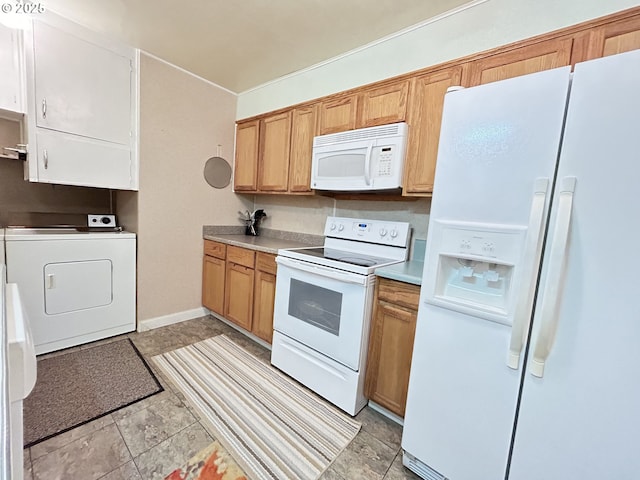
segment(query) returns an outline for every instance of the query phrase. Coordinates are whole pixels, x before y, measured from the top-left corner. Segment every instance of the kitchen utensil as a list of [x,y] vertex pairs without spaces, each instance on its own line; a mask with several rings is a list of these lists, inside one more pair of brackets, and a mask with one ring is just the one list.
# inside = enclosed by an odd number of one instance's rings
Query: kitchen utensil
[[220,156],[221,145],[218,145],[218,149],[217,156],[211,157],[206,161],[203,174],[208,184],[215,188],[220,189],[224,188],[229,185],[231,179],[232,169],[228,162]]

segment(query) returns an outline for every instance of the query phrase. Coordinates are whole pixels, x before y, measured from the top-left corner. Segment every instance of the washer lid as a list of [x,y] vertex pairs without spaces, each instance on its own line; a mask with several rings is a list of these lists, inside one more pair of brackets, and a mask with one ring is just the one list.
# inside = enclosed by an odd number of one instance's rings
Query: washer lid
[[69,240],[106,239],[120,239],[135,238],[136,234],[129,232],[113,232],[79,231],[74,228],[6,228],[5,239],[7,242],[14,241],[31,241],[54,240],[60,240],[62,239]]

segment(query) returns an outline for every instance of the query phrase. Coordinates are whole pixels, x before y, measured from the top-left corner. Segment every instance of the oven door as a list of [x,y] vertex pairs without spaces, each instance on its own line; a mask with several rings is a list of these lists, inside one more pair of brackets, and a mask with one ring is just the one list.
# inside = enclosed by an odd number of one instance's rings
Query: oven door
[[361,275],[278,256],[276,260],[278,264],[274,313],[274,329],[325,355],[355,371],[359,371],[361,347],[367,319],[370,314],[371,302],[371,291],[375,276]]

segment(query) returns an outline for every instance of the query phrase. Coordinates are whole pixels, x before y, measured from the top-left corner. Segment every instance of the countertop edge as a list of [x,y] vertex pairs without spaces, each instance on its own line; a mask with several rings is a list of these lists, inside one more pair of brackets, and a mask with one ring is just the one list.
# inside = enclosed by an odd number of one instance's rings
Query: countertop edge
[[277,254],[278,250],[282,248],[297,248],[321,245],[324,243],[324,237],[319,235],[308,234],[267,229],[261,230],[261,235],[257,236],[244,235],[244,227],[212,226],[203,226],[203,239],[210,240],[230,245],[271,254]]
[[381,267],[375,270],[375,275],[379,277],[385,278],[419,286],[422,284],[422,275],[424,266],[424,262],[412,260],[401,263],[389,265],[385,267]]

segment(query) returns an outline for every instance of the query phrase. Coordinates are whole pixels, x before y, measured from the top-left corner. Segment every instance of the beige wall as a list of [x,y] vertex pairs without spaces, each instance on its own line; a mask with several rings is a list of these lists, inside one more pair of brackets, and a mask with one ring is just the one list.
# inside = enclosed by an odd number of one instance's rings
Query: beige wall
[[243,199],[232,193],[231,186],[218,190],[208,186],[203,177],[203,168],[207,158],[217,155],[217,145],[221,144],[221,155],[232,161],[233,154],[236,96],[143,53],[140,68],[140,189],[137,195],[126,193],[118,195],[118,202],[123,210],[122,215],[135,229],[138,235],[138,321],[181,312],[201,307],[202,226],[206,224],[236,224],[237,211],[252,207],[252,198]]
[[454,59],[629,8],[638,6],[638,0],[489,0],[415,28],[332,59],[324,63],[289,75],[251,90],[241,93],[238,98],[237,119],[244,118],[401,74]]
[[[30,212],[81,213],[108,213],[110,208],[110,201],[109,190],[93,188],[35,183],[31,183],[23,180],[23,166],[22,162],[15,160],[0,158],[0,225],[7,225],[18,213]],[[20,142],[20,123],[0,118],[0,146],[14,146]]]

